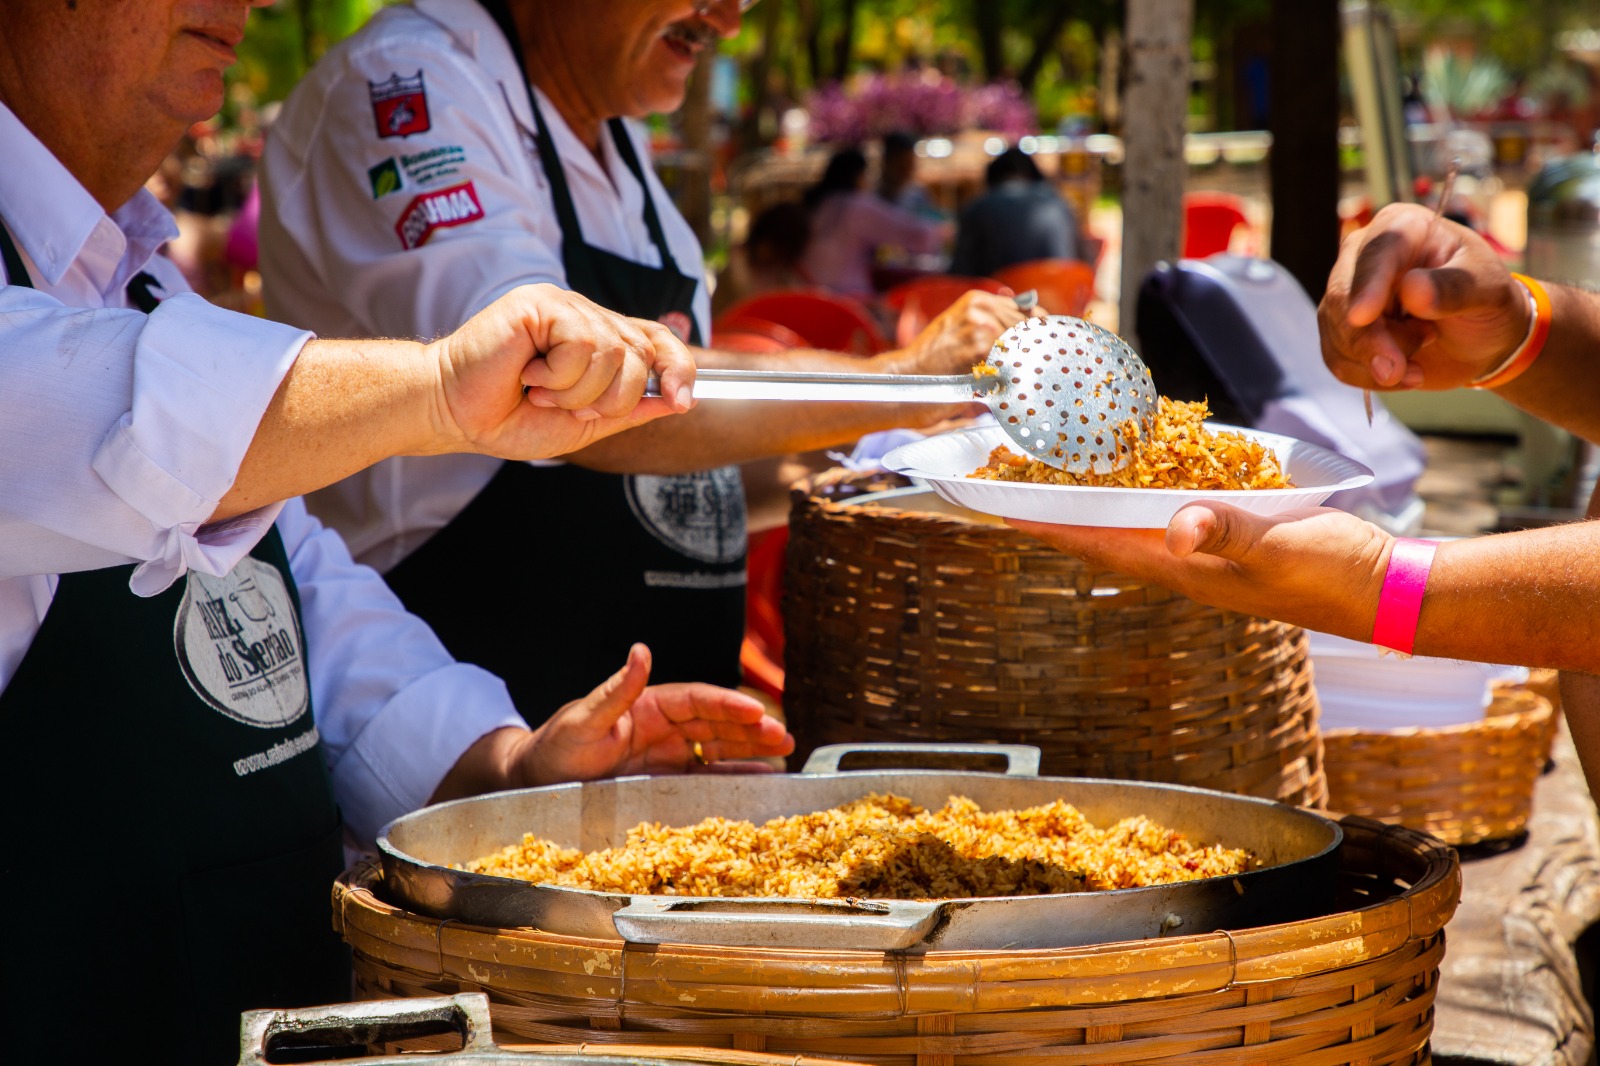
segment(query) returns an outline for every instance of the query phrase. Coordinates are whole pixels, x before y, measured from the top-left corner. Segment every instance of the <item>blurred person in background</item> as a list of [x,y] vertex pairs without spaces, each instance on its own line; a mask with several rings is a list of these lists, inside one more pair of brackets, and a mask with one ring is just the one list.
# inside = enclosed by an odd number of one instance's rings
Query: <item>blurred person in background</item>
[[902,209],[927,218],[940,219],[942,214],[929,196],[926,187],[916,180],[917,159],[916,138],[902,131],[893,131],[881,137],[880,148],[878,195],[885,201]]
[[[741,27],[739,0],[612,0],[599,6],[531,0],[421,0],[384,9],[358,33],[331,49],[291,94],[273,125],[263,157],[261,252],[268,313],[331,333],[426,338],[452,329],[507,290],[532,281],[568,287],[615,311],[667,324],[687,340],[701,367],[757,367],[770,358],[716,350],[701,247],[651,167],[640,116],[676,110],[700,57]],[[658,679],[740,684],[748,505],[739,463],[855,441],[875,429],[936,423],[966,408],[879,404],[716,402],[650,429],[578,451],[556,465],[432,455],[389,460],[311,498],[314,511],[344,534],[357,559],[381,571],[406,605],[428,620],[454,654],[505,677],[513,691],[584,693],[597,666],[607,672],[635,639],[651,647]],[[782,356],[794,368],[946,373],[971,367],[1021,314],[1012,302],[980,292],[948,310],[908,348],[869,359],[798,349]],[[560,626],[543,627],[521,607],[530,600],[561,605]],[[560,561],[549,567],[502,565],[518,556]],[[863,193],[879,212],[896,210]]]
[[[1583,522],[1434,543],[1398,538],[1344,511],[1326,507],[1261,517],[1224,503],[1196,503],[1179,510],[1164,530],[1073,527],[1014,521],[1010,524],[1102,567],[1166,585],[1202,603],[1388,647],[1402,653],[1561,669],[1564,711],[1592,790],[1600,793],[1600,619],[1600,498],[1598,492]],[[1482,388],[1588,441],[1600,439],[1600,294],[1514,276],[1480,234],[1450,221],[1431,226],[1431,210],[1410,204],[1385,207],[1368,226],[1346,238],[1318,311],[1324,358],[1336,377],[1350,385],[1384,390]]]
[[1029,154],[1011,146],[989,163],[985,173],[986,191],[964,207],[959,216],[956,241],[949,271],[956,275],[983,277],[1014,264],[1041,259],[1077,259],[1081,257],[1077,214],[1042,173]]
[[808,214],[801,203],[794,201],[785,201],[770,205],[757,213],[750,221],[745,239],[731,250],[728,268],[719,279],[712,308],[719,312],[746,298],[766,292],[793,288],[803,284],[798,268],[809,237]]
[[942,251],[951,232],[948,224],[923,218],[866,190],[867,159],[859,148],[851,147],[835,150],[819,180],[804,193],[803,203],[808,212],[809,240],[800,264],[800,273],[810,283],[869,302],[875,294],[871,273],[881,248],[892,248],[915,255],[930,255]]

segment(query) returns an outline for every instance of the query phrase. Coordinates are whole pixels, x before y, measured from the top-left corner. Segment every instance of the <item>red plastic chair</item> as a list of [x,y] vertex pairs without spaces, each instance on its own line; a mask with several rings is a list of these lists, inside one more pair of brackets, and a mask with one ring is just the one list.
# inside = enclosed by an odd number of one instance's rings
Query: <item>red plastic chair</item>
[[895,342],[900,348],[909,345],[929,322],[969,291],[975,289],[1002,295],[1011,295],[1013,290],[993,278],[946,275],[926,275],[901,283],[888,290],[883,297],[883,306],[896,313]]
[[1201,258],[1229,250],[1235,230],[1242,226],[1249,232],[1249,221],[1243,209],[1244,200],[1231,194],[1212,192],[1193,192],[1184,195],[1184,227],[1183,258]]
[[1079,260],[1055,259],[1041,259],[1012,265],[995,272],[995,278],[1017,293],[1033,290],[1037,292],[1039,305],[1051,314],[1082,316],[1094,294],[1095,275],[1093,267]]
[[741,664],[746,684],[763,692],[781,703],[785,676],[783,664],[784,636],[781,602],[782,582],[789,532],[786,525],[755,534],[749,540],[747,565],[748,571],[746,613],[746,631],[741,650]]
[[761,323],[754,320],[739,323],[736,327],[714,328],[710,347],[730,351],[754,354],[775,353],[809,346],[803,337],[788,328],[772,323]]
[[789,290],[768,293],[751,297],[728,309],[716,322],[716,329],[744,330],[750,320],[781,325],[801,335],[809,347],[865,355],[877,354],[891,347],[865,306],[847,297],[822,291]]

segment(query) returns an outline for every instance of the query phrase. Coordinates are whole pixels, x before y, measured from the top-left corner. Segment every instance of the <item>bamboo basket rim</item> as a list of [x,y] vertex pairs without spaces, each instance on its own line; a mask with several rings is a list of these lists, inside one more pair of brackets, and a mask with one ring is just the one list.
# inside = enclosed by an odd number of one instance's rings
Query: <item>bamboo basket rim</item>
[[1430,937],[1444,928],[1460,899],[1460,864],[1455,851],[1427,834],[1349,814],[1340,819],[1348,848],[1372,855],[1378,877],[1394,876],[1397,862],[1410,862],[1418,872],[1398,894],[1351,910],[1279,925],[1057,949],[940,951],[912,954],[843,949],[821,951],[768,948],[729,948],[690,944],[630,945],[622,940],[574,937],[527,928],[497,929],[415,915],[383,901],[375,891],[382,869],[371,860],[351,868],[333,886],[333,927],[358,951],[378,959],[428,959],[445,978],[445,956],[490,959],[498,966],[528,952],[548,952],[551,966],[570,972],[573,966],[601,981],[619,981],[618,1002],[653,1003],[666,987],[694,986],[703,997],[708,989],[736,999],[754,988],[785,987],[785,1013],[806,1010],[808,997],[827,1005],[827,994],[851,988],[894,987],[900,1015],[950,1012],[983,1013],[1014,1008],[1020,993],[1033,1005],[1128,1003],[1127,989],[1137,987],[1139,1000],[1300,979],[1379,959],[1409,942]]

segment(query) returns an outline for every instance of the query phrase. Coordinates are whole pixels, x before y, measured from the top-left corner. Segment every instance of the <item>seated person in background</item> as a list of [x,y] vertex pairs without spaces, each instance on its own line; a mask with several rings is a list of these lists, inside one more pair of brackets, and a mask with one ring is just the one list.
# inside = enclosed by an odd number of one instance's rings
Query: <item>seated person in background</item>
[[803,285],[798,269],[809,235],[809,224],[806,210],[799,202],[785,201],[765,207],[752,218],[744,242],[732,248],[727,269],[721,277],[713,297],[713,311],[717,314],[744,299],[770,291],[793,288]]
[[1017,263],[1040,259],[1081,259],[1078,237],[1078,221],[1072,208],[1047,181],[1031,157],[1014,146],[997,156],[986,169],[987,191],[968,204],[960,214],[950,272],[955,275],[982,277]]
[[903,209],[928,218],[941,218],[941,211],[929,196],[925,187],[914,179],[917,162],[915,149],[916,138],[902,131],[892,131],[882,137],[878,195],[885,201]]
[[814,284],[857,298],[870,299],[874,294],[870,271],[879,247],[893,246],[915,254],[931,254],[942,250],[950,228],[944,223],[932,222],[882,200],[863,188],[867,165],[864,154],[854,147],[835,151],[820,180],[805,192],[804,203],[809,212],[810,238],[801,261],[801,274]]

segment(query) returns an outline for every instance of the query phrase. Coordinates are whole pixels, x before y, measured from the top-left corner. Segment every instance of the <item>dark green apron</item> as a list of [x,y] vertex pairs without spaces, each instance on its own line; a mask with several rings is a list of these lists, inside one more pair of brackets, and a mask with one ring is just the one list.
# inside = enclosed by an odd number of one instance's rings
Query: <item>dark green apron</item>
[[[131,565],[64,575],[28,654],[0,697],[9,757],[4,789],[9,832],[4,851],[7,930],[8,1056],[18,1062],[97,1059],[222,1064],[238,1061],[239,1012],[248,1009],[344,1001],[350,994],[348,956],[330,926],[330,886],[343,864],[340,822],[312,715],[298,594],[276,526],[226,578],[194,573],[153,598],[130,593]],[[2,227],[0,243],[11,284],[30,284]]]
[[[427,620],[453,655],[501,675],[524,718],[536,726],[564,703],[585,694],[620,667],[632,642],[643,641],[653,650],[655,682],[704,681],[734,687],[740,682],[739,653],[744,627],[746,526],[743,487],[737,466],[677,476],[615,475],[572,466],[540,467],[509,461],[459,515],[386,575],[407,608]],[[537,127],[538,151],[562,232],[562,257],[569,288],[618,313],[651,320],[682,316],[690,323],[690,343],[702,343],[692,314],[697,282],[676,269],[638,157],[620,119],[607,124],[617,151],[645,192],[644,220],[662,259],[659,269],[634,262],[586,244],[559,156],[530,85],[527,93]],[[521,43],[502,4],[487,2],[522,65]],[[549,549],[541,564],[525,564],[541,544]]]

